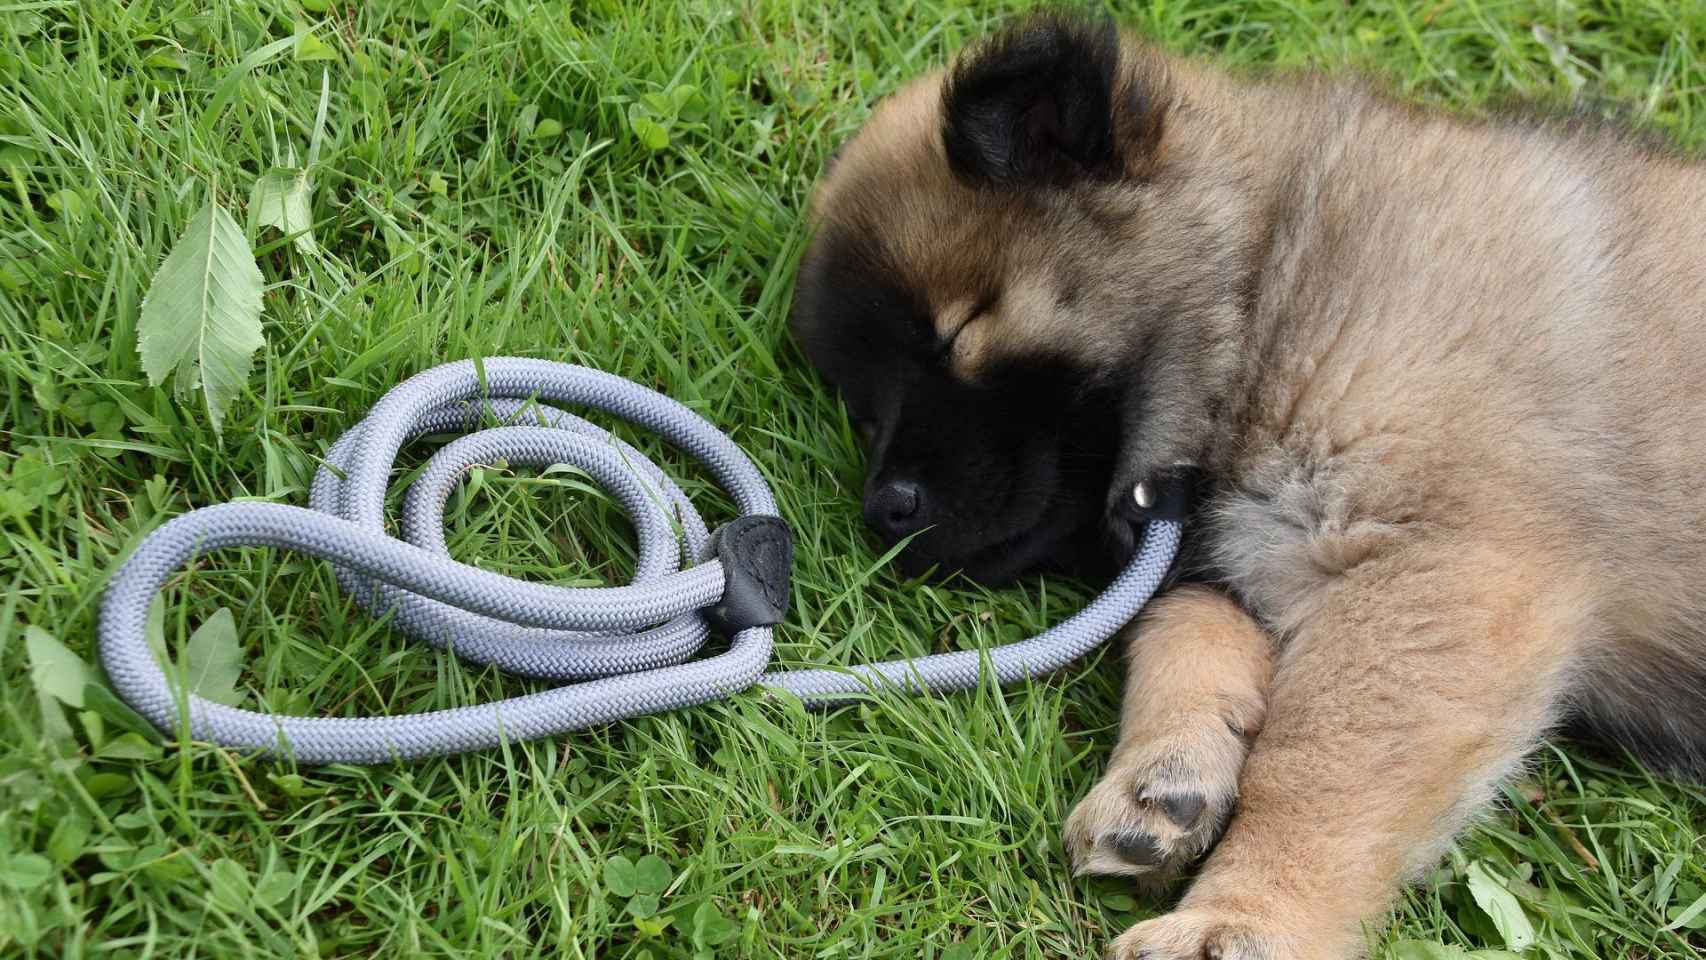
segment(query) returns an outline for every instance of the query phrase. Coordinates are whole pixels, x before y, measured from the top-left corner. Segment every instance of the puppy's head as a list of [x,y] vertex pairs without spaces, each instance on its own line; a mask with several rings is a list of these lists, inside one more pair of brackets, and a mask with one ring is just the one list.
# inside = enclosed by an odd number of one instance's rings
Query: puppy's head
[[1224,365],[1237,292],[1218,276],[1240,221],[1187,173],[1200,149],[1185,149],[1174,127],[1183,103],[1159,57],[1123,42],[1112,25],[1043,16],[1020,23],[886,99],[832,163],[813,201],[815,234],[800,267],[791,326],[806,355],[842,397],[867,446],[864,516],[890,542],[913,536],[900,558],[903,567],[998,581],[1044,565],[1095,573],[1123,560],[1132,546],[1131,486],[1194,458]]

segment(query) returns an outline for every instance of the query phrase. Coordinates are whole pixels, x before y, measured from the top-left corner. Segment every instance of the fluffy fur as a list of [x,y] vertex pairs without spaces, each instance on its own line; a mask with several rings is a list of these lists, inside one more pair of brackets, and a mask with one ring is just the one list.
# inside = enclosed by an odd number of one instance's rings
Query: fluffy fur
[[1192,464],[1209,482],[1189,531],[1189,584],[1133,627],[1125,727],[1107,776],[1075,811],[1065,834],[1079,869],[1158,878],[1214,848],[1176,911],[1120,936],[1115,953],[1155,958],[1351,957],[1404,878],[1427,864],[1541,737],[1566,722],[1609,738],[1674,773],[1706,773],[1706,501],[1696,486],[1706,467],[1706,260],[1706,172],[1609,127],[1523,119],[1479,122],[1405,106],[1355,80],[1308,75],[1237,78],[1160,52],[1105,25],[1042,15],[1020,23],[883,101],[820,184],[792,322],[800,343],[868,431],[874,522],[914,566],[999,579],[1040,565],[1107,566],[1131,549],[1131,486]]

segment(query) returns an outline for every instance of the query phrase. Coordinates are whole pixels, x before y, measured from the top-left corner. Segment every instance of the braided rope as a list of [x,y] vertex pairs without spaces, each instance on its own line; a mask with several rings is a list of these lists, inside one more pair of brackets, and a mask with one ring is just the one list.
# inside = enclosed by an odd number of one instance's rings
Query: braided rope
[[[764,672],[772,650],[771,627],[741,629],[721,654],[693,661],[709,632],[700,610],[719,601],[725,584],[721,560],[707,554],[709,530],[679,487],[640,451],[555,405],[592,407],[658,433],[703,463],[745,516],[774,515],[776,502],[756,467],[726,435],[675,400],[613,375],[569,364],[519,358],[448,363],[412,377],[383,396],[367,416],[335,443],[313,481],[308,508],[246,501],[195,509],[164,524],[142,542],[115,574],[103,598],[98,635],[103,663],[120,696],[163,731],[173,734],[184,717],[192,738],[309,763],[371,763],[476,750],[726,698],[755,684],[789,691],[812,705],[832,703],[888,681],[912,693],[966,689],[978,684],[986,658],[999,683],[1047,673],[1090,651],[1131,619],[1158,587],[1178,546],[1177,523],[1150,522],[1137,556],[1108,589],[1079,613],[1033,638],[985,651],[963,651],[847,668]],[[150,650],[144,632],[149,604],[175,570],[210,552],[240,546],[280,547],[331,561],[343,590],[407,635],[521,676],[580,681],[498,702],[407,715],[329,718],[274,715],[221,705],[175,688]],[[500,458],[519,465],[575,464],[604,486],[629,514],[638,538],[638,560],[631,584],[600,588],[567,588],[521,581],[457,562],[448,555],[442,525],[444,504],[468,468]],[[398,540],[384,531],[384,495],[401,446],[417,436],[473,429],[488,410],[508,425],[467,433],[433,455],[405,496]],[[699,562],[682,570],[682,551]]]

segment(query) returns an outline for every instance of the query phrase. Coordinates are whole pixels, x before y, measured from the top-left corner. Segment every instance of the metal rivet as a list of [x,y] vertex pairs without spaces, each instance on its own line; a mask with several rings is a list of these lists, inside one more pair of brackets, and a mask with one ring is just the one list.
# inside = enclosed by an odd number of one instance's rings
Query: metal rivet
[[1148,485],[1143,482],[1138,482],[1134,488],[1133,496],[1135,501],[1140,508],[1145,509],[1151,508],[1154,504],[1154,499],[1153,494]]

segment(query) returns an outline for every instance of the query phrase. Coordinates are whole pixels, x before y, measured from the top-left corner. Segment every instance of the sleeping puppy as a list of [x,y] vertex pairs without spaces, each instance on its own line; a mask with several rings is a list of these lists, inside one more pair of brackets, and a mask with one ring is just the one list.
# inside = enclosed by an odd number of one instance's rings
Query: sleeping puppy
[[887,98],[837,157],[814,196],[814,236],[800,268],[791,326],[806,355],[844,399],[870,457],[864,514],[885,539],[909,538],[902,566],[999,581],[1033,569],[1110,570],[1129,558],[1146,503],[1193,474],[1201,478],[1180,580],[1128,630],[1129,677],[1119,743],[1102,778],[1064,825],[1076,871],[1158,880],[1209,854],[1176,911],[1125,931],[1111,952],[1150,959],[1355,957],[1406,879],[1429,867],[1543,736],[1568,724],[1609,738],[1674,773],[1706,771],[1706,319],[1706,172],[1617,131],[1561,119],[1462,120],[1401,104],[1354,82],[1317,76],[1237,78],[1163,54],[1109,26],[1043,15],[1020,23]]

